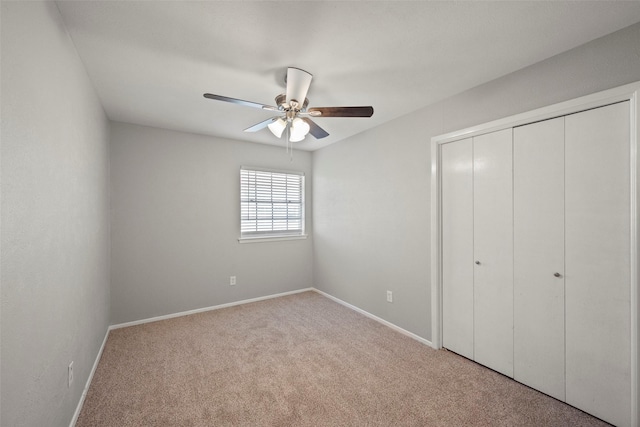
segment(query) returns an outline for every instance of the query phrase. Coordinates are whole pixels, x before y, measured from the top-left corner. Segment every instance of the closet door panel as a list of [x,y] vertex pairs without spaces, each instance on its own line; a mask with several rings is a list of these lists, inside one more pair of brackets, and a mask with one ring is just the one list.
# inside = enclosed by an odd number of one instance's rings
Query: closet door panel
[[625,102],[566,116],[566,225],[566,402],[621,427],[630,424],[630,190],[629,102]]
[[474,360],[508,376],[513,377],[513,233],[512,174],[512,130],[508,129],[473,138],[474,168],[473,194],[474,212]]
[[514,379],[561,400],[565,400],[564,319],[564,117],[514,128],[514,363]]
[[468,139],[445,144],[441,147],[442,210],[442,269],[443,291],[443,346],[473,360],[473,192],[473,175],[472,140]]

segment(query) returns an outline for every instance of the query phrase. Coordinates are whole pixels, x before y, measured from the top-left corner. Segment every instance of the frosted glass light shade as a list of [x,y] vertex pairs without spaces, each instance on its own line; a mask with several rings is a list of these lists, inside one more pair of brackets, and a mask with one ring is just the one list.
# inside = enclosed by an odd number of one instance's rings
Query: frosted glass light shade
[[286,127],[286,123],[282,118],[278,118],[278,119],[269,124],[268,127],[273,134],[278,138],[280,138],[281,137],[283,132]]
[[309,124],[303,120],[299,118],[295,118],[292,123],[291,128],[291,132],[289,140],[291,142],[297,142],[302,141],[309,132],[310,128]]

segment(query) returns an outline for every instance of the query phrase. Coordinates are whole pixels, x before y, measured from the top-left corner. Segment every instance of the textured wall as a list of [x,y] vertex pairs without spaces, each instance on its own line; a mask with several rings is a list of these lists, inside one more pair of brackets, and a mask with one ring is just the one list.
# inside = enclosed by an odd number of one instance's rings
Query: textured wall
[[[1,21],[2,74],[1,181],[2,201],[1,224],[1,343],[2,410],[0,422],[1,426],[68,426],[73,415],[107,329],[109,312],[108,122],[53,2],[3,2]],[[74,384],[67,388],[67,366],[74,360]]]
[[[241,165],[305,172],[307,192],[307,229],[311,235],[311,156],[309,152],[296,151],[291,164],[284,148],[222,139],[114,122],[112,130],[111,166],[112,208],[112,323],[116,324],[304,288],[312,286],[312,239],[240,244],[238,240],[240,223],[239,174]],[[230,275],[237,275],[237,286],[229,286]]]
[[[434,136],[640,80],[640,23],[465,92],[313,153],[314,205],[314,283],[320,289],[398,325],[427,339],[431,339],[430,237],[430,139]],[[385,302],[386,289],[394,291],[394,303]]]

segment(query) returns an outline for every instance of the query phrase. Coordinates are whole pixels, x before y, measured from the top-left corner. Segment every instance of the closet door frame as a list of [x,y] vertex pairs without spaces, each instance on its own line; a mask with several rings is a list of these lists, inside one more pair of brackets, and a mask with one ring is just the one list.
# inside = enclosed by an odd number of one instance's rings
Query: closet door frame
[[431,302],[431,323],[432,327],[431,346],[436,349],[442,349],[442,240],[441,225],[442,221],[441,171],[441,148],[442,144],[566,115],[619,102],[630,101],[630,204],[631,208],[630,265],[631,334],[630,338],[631,382],[630,396],[632,404],[631,425],[640,427],[640,361],[639,343],[640,339],[640,293],[638,281],[638,259],[640,239],[638,233],[640,229],[638,206],[640,198],[640,177],[638,167],[640,163],[640,133],[638,127],[640,120],[640,82],[633,83],[527,112],[431,138]]

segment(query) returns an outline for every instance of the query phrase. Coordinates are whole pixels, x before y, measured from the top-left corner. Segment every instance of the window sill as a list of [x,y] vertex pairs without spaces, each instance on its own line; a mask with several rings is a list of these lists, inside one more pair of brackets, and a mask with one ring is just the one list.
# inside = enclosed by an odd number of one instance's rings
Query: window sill
[[243,244],[246,243],[260,243],[277,241],[298,240],[307,239],[308,235],[304,234],[304,235],[277,236],[271,236],[249,237],[242,237],[238,238],[238,242]]

